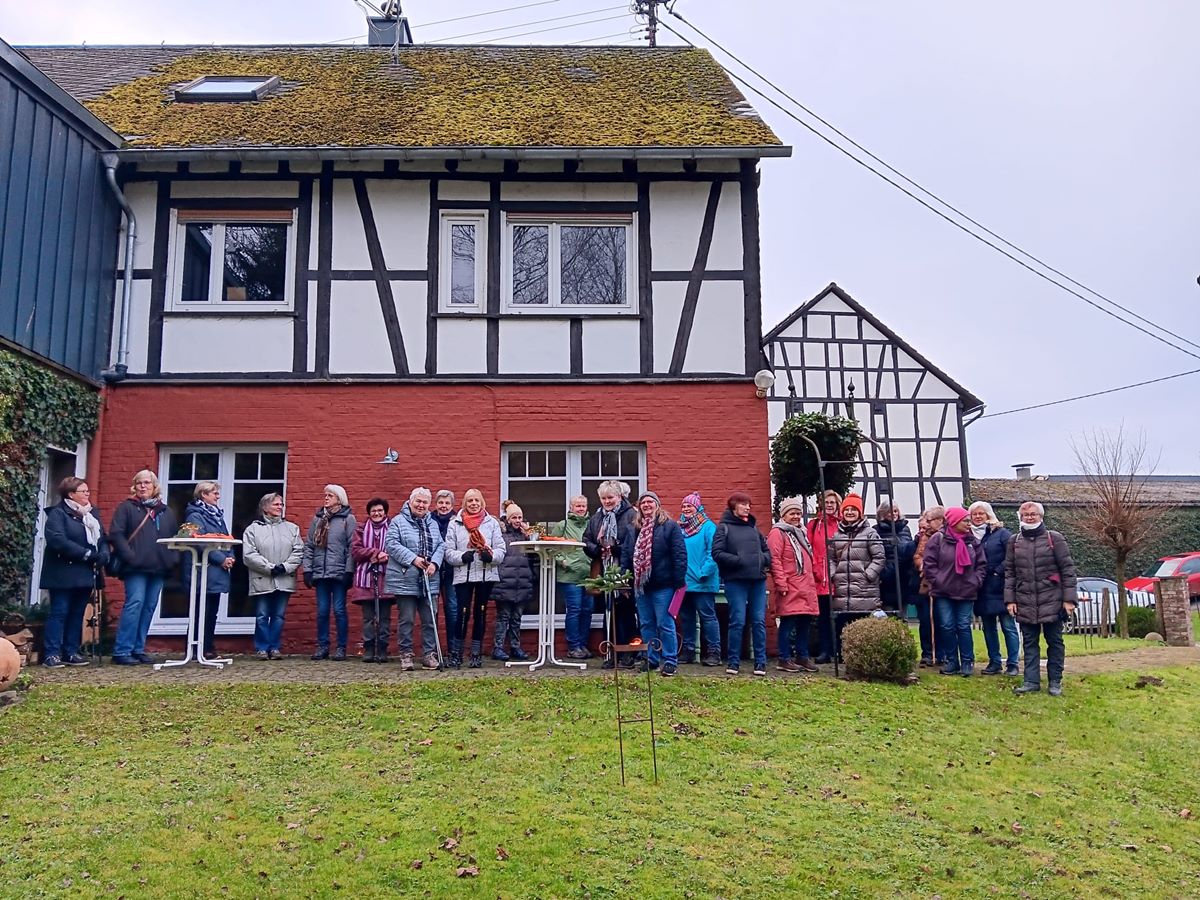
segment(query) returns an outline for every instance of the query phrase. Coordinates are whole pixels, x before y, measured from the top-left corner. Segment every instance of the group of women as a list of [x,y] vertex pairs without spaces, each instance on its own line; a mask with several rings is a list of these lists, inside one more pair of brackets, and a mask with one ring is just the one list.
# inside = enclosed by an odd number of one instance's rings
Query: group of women
[[[981,615],[989,658],[984,674],[1018,674],[1018,621],[1044,633],[1050,648],[1050,688],[1061,690],[1061,631],[1052,624],[1074,599],[1074,569],[1061,534],[1045,531],[1038,504],[1023,505],[1020,543],[984,502],[963,508],[931,507],[922,514],[916,541],[895,504],[881,504],[874,527],[865,520],[861,497],[826,491],[819,512],[806,521],[802,498],[784,498],[768,535],[759,529],[748,494],[732,492],[717,522],[709,518],[699,492],[686,494],[675,519],[649,489],[631,503],[628,484],[607,480],[598,487],[599,508],[589,515],[587,497],[573,497],[565,519],[547,527],[550,535],[578,540],[584,547],[557,557],[569,658],[588,659],[593,599],[584,582],[613,568],[629,573],[629,587],[603,595],[611,627],[605,647],[633,647],[640,636],[642,651],[608,652],[602,666],[638,667],[674,676],[680,663],[697,663],[740,673],[744,630],[749,627],[753,674],[767,674],[766,616],[778,617],[779,670],[811,673],[838,652],[841,628],[849,621],[881,609],[917,606],[922,665],[940,665],[943,674],[973,675],[972,615]],[[365,521],[357,523],[344,488],[330,483],[305,535],[285,517],[283,497],[269,492],[242,536],[242,558],[256,610],[254,649],[260,659],[280,659],[284,616],[299,573],[317,597],[315,660],[346,660],[349,637],[348,600],[361,606],[363,661],[388,662],[393,608],[397,610],[397,648],[402,669],[415,668],[414,627],[420,617],[420,662],[424,668],[481,666],[488,606],[494,606],[493,660],[526,659],[520,640],[520,616],[534,597],[533,558],[509,546],[530,536],[521,508],[509,501],[493,516],[480,490],[468,490],[457,512],[453,492],[415,488],[394,518],[384,497],[367,500]],[[112,657],[119,666],[150,663],[144,642],[165,581],[178,564],[177,555],[157,541],[179,529],[153,471],[138,472],[105,533],[84,480],[68,477],[59,487],[61,502],[46,511],[46,553],[41,582],[52,598],[43,659],[46,666],[86,665],[79,648],[84,607],[102,571],[122,579],[126,591]],[[204,621],[195,622],[210,653],[219,598],[229,588],[235,553],[214,550],[209,557]],[[200,481],[183,519],[204,533],[226,533],[219,483]],[[722,589],[729,607],[724,655],[715,599]],[[450,645],[443,661],[436,636],[439,599]],[[1028,666],[1032,647],[1026,630],[1026,689],[1041,676]],[[815,630],[818,653],[809,653]],[[1000,657],[1000,632],[1008,655]]]

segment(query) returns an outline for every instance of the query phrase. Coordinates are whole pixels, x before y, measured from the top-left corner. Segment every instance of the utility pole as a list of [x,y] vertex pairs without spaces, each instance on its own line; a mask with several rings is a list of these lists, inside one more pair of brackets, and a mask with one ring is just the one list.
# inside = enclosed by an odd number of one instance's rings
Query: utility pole
[[637,17],[645,16],[647,21],[647,29],[649,47],[657,47],[656,38],[658,25],[657,6],[663,0],[631,0],[631,10]]

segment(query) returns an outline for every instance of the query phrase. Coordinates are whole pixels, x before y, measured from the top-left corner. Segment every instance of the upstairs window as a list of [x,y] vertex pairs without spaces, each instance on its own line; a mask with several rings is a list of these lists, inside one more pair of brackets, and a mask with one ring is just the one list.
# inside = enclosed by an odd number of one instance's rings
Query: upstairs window
[[486,303],[487,213],[444,215],[441,220],[439,280],[440,307],[443,312],[484,312]]
[[635,263],[632,216],[589,216],[549,218],[510,214],[505,221],[504,270],[504,307],[508,313],[620,313],[633,311]]
[[294,213],[290,210],[252,210],[218,211],[180,209],[175,212],[172,253],[172,307],[177,310],[214,308],[279,310],[291,307],[294,263]]
[[176,89],[174,95],[176,102],[243,102],[260,100],[278,87],[280,80],[278,76],[206,75]]

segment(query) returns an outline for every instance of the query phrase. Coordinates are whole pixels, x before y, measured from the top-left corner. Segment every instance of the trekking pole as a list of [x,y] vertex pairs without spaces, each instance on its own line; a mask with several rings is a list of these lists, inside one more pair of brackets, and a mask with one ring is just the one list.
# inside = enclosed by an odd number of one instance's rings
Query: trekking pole
[[102,664],[101,630],[103,619],[103,577],[101,568],[97,565],[94,569],[94,584],[92,592],[92,614],[86,624],[89,630],[88,657],[98,665]]
[[435,645],[438,662],[438,671],[444,671],[444,662],[437,622],[437,609],[428,582],[428,576],[422,570],[417,576],[427,603],[435,638]]
[[381,647],[381,609],[380,605],[381,597],[379,563],[373,563],[371,568],[372,576],[372,584],[374,607],[374,657],[377,662],[381,659],[381,654],[386,653],[386,645]]

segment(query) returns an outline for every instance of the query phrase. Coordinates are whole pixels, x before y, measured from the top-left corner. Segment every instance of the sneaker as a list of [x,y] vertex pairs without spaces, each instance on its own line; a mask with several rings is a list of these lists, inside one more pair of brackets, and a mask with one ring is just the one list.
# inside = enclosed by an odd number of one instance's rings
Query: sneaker
[[651,662],[647,659],[643,659],[637,667],[638,671],[643,673],[658,669],[659,665],[657,662]]
[[387,664],[390,658],[386,650],[378,652],[374,660],[378,664]]
[[1020,674],[1019,668],[1016,663],[1006,665],[1004,672],[1005,676],[1016,676]]
[[509,650],[509,658],[513,660],[522,661],[530,660],[530,657],[520,646]]
[[144,652],[131,654],[140,663],[146,665],[153,665],[156,661],[152,656]]
[[634,670],[638,664],[636,654],[630,653],[618,654],[618,665],[623,669],[630,670]]
[[822,654],[815,658],[814,662],[819,665],[829,664],[833,661],[829,654]]
[[511,657],[502,648],[497,647],[492,651],[491,658],[496,661],[508,661]]
[[679,664],[695,664],[697,659],[697,654],[695,648],[688,647],[681,650],[679,654]]
[[462,662],[461,651],[451,651],[447,661],[447,667],[450,668],[457,669],[461,668]]
[[967,665],[963,665],[959,673],[963,677],[973,677],[974,673],[974,664],[969,664]]
[[767,672],[766,662],[756,663],[753,672],[753,676],[765,676]]
[[601,664],[601,668],[605,670],[611,670],[615,668],[615,663],[612,655],[607,655]]
[[273,661],[277,661],[283,658],[281,651],[276,649],[277,650],[268,650],[268,658]]
[[402,671],[412,671],[414,668],[414,663],[412,653],[402,653],[400,656],[400,663]]
[[330,659],[334,661],[345,661],[347,657],[345,647],[337,647]]
[[792,673],[801,671],[801,667],[794,661],[790,659],[780,659],[777,665],[777,670],[785,672],[792,672]]
[[949,676],[961,674],[961,669],[957,666],[951,666],[948,664],[939,669],[939,674]]
[[60,657],[56,656],[48,656],[43,659],[42,666],[49,668],[63,668],[65,666]]
[[921,657],[919,662],[919,666],[925,668],[934,667],[934,662],[931,657]]
[[989,662],[988,666],[980,672],[982,675],[989,676],[998,675],[1002,673],[1003,669],[1000,663],[996,662]]
[[1012,690],[1017,695],[1038,692],[1041,690],[1040,683],[1034,683],[1024,682]]
[[259,660],[269,660],[270,656],[268,650],[260,650],[255,653],[255,658]]
[[586,649],[582,648],[573,648],[568,650],[567,657],[570,659],[587,659],[590,655]]
[[329,659],[329,650],[327,646],[319,646],[315,652],[310,656],[311,660],[316,661],[325,660]]
[[422,667],[425,669],[436,669],[441,668],[436,653],[430,652],[425,654],[422,659]]
[[[90,662],[88,659],[78,654],[73,654],[63,660],[65,666],[78,667],[88,666]],[[134,659],[132,663],[136,665],[141,662],[135,659]]]
[[677,673],[677,665],[672,663],[664,663],[661,669],[660,675],[663,677],[674,677]]
[[722,663],[719,654],[710,654],[702,658],[701,665],[707,667],[719,667]]
[[124,666],[135,666],[141,664],[134,657],[127,655],[115,655],[111,657],[111,663],[115,665]]
[[1050,696],[1059,697],[1063,695],[1063,691],[1061,682],[1049,682],[1048,692]]
[[739,666],[737,665],[731,664],[726,667],[725,672],[728,675],[733,675],[735,676],[739,674]]
[[796,661],[798,668],[802,671],[811,673],[820,671],[811,658],[803,657]]

